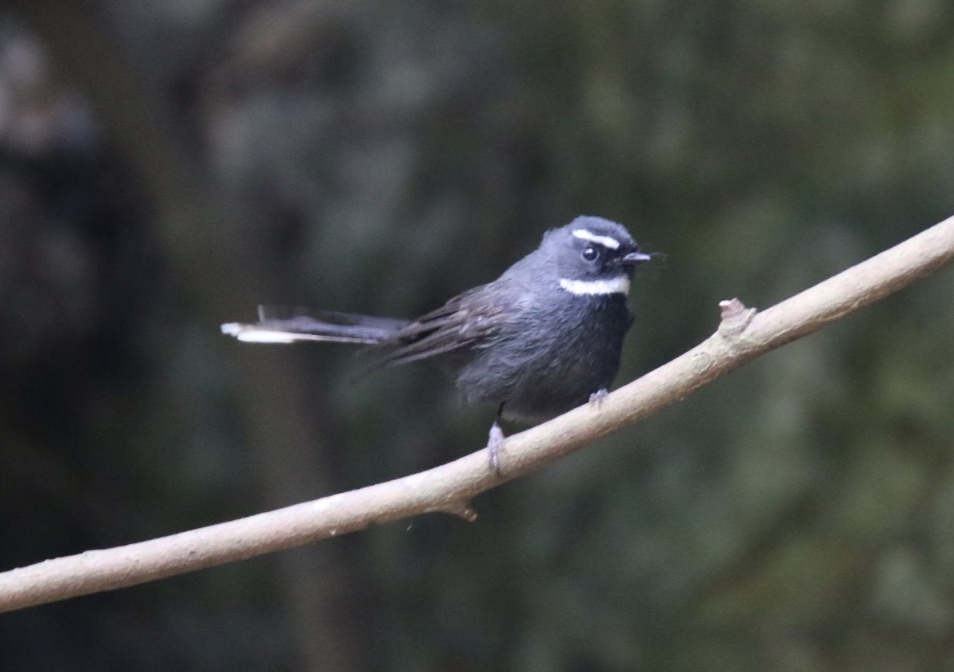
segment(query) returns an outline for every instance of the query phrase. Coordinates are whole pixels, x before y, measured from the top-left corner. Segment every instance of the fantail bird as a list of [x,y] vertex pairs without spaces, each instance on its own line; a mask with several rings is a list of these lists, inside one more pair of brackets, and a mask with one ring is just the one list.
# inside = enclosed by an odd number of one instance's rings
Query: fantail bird
[[474,288],[450,299],[443,306],[414,320],[375,317],[328,311],[295,314],[279,308],[259,307],[259,322],[222,324],[222,331],[245,342],[288,343],[303,341],[327,341],[366,344],[376,352],[370,368],[387,367],[430,358],[455,377],[457,387],[467,402],[495,404],[498,410],[488,444],[491,466],[499,472],[498,449],[504,438],[498,422],[502,417],[534,422],[551,418],[606,393],[618,371],[623,340],[634,320],[627,301],[635,266],[649,260],[622,225],[599,217],[580,216],[567,225],[546,232],[539,247],[505,271],[497,280]]

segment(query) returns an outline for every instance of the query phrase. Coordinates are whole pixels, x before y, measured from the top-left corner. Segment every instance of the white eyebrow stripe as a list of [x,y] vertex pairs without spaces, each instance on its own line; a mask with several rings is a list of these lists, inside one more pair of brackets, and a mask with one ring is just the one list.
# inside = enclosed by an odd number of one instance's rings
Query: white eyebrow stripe
[[623,275],[609,280],[583,281],[579,280],[562,279],[559,281],[560,287],[569,292],[576,295],[604,295],[619,294],[628,295],[630,287],[630,280],[627,276]]
[[575,229],[572,233],[573,236],[585,240],[601,245],[607,248],[617,250],[620,246],[620,242],[614,238],[608,236],[595,234],[586,229]]

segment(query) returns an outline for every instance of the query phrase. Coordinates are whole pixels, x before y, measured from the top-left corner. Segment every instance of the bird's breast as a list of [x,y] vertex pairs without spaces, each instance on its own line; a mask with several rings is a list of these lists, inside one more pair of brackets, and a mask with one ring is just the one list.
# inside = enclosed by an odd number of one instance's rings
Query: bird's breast
[[552,417],[586,401],[591,393],[610,387],[618,369],[622,344],[632,319],[624,295],[599,296],[562,294],[543,297],[530,303],[502,324],[494,337],[475,349],[471,361],[461,370],[457,380],[458,387],[470,400],[494,403],[504,402],[509,414],[534,419]]

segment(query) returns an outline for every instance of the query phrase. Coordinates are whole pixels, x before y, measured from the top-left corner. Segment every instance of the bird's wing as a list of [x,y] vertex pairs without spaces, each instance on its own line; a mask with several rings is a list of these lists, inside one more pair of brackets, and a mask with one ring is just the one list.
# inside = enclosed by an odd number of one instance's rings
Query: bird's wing
[[394,336],[379,345],[391,348],[373,362],[372,368],[388,367],[424,359],[478,345],[498,331],[507,312],[499,300],[495,301],[490,299],[495,294],[486,292],[487,284],[470,290],[451,299],[441,307],[420,317],[397,332]]

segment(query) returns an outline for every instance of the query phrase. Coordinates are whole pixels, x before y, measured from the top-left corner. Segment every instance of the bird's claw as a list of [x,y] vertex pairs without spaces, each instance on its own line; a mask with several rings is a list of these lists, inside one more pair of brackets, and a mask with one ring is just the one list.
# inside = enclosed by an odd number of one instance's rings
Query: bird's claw
[[606,388],[601,388],[589,396],[588,403],[593,405],[597,408],[600,408],[604,399],[608,396],[609,392]]

